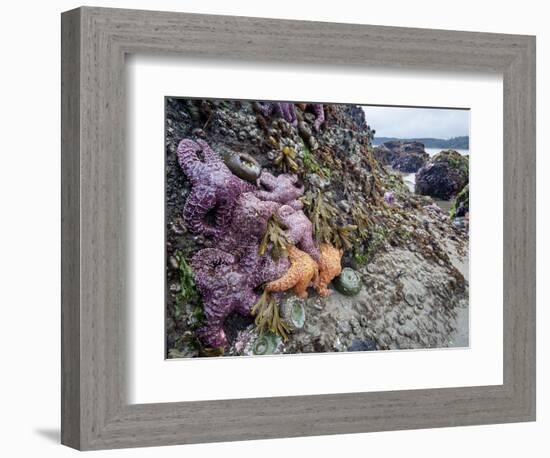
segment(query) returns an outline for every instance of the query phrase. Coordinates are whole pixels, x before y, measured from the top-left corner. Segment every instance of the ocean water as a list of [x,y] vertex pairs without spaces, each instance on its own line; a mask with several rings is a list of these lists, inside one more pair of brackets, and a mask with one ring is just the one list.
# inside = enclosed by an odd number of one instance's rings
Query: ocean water
[[[437,154],[442,151],[442,149],[436,148],[425,148],[425,150],[430,156],[431,157]],[[454,149],[462,155],[466,155],[465,156],[469,155],[469,150],[467,149]]]

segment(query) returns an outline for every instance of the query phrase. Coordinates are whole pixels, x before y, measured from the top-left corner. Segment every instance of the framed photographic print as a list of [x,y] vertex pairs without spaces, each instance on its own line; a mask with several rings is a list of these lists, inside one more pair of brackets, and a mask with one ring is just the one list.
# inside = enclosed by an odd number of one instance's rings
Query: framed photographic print
[[[439,348],[469,345],[468,307],[469,157],[469,110],[414,108],[336,104],[166,98],[166,280],[169,285],[167,305],[167,358],[198,357],[215,354],[227,356]],[[400,138],[396,139],[376,135],[380,132]]]
[[80,450],[375,431],[534,420],[535,404],[535,39],[523,36],[81,7],[62,14],[62,443]]

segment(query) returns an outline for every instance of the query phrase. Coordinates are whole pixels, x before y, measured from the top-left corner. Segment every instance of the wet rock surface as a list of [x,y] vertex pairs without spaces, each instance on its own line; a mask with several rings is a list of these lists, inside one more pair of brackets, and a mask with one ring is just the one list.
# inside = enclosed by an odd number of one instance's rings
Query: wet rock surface
[[469,212],[469,184],[467,184],[458,194],[455,198],[452,205],[450,213],[451,218],[462,217],[466,217]]
[[469,164],[468,157],[460,155],[457,151],[451,150],[443,151],[431,158],[429,162],[416,173],[415,192],[419,194],[428,195],[434,198],[445,200],[449,200],[463,189],[468,182],[469,176]]
[[424,144],[416,141],[412,141],[408,142],[395,140],[386,142],[381,145],[374,148],[374,153],[377,160],[383,165],[388,165],[398,171],[406,173],[415,173],[429,161],[429,155],[425,151]]

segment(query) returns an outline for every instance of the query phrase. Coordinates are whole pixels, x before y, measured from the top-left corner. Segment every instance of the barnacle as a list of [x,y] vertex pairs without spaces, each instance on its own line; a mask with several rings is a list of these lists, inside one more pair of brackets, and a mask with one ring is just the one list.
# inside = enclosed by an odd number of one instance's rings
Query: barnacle
[[299,171],[299,166],[296,161],[297,157],[295,149],[292,146],[284,145],[278,152],[273,162],[274,165],[279,167],[283,172],[290,172],[295,173]]

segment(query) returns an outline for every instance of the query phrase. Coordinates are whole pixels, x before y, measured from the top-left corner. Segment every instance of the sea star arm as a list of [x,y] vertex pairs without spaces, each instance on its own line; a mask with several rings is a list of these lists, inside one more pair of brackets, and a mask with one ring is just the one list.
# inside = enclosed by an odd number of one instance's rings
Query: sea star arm
[[199,144],[190,139],[182,139],[178,146],[176,155],[180,166],[190,181],[193,186],[199,184],[199,179],[203,166],[203,162],[199,160],[197,153],[201,148]]
[[274,108],[273,103],[265,102],[258,102],[258,106],[260,110],[260,111],[264,117],[269,117],[271,114]]
[[214,208],[216,204],[216,196],[214,192],[210,187],[203,185],[198,185],[193,188],[185,204],[183,214],[184,220],[191,231],[209,236],[217,235],[218,230],[205,221],[208,211]]
[[241,292],[241,296],[238,302],[235,307],[235,311],[240,314],[245,316],[249,315],[252,307],[259,299],[259,294],[257,294],[251,289],[249,290],[244,290]]
[[227,314],[225,313],[223,308],[219,303],[220,301],[218,297],[209,302],[204,305],[204,310],[207,324],[203,327],[199,329],[197,333],[201,340],[206,346],[215,348],[226,347],[228,344],[227,338],[223,326],[224,320]]
[[[206,141],[202,140],[197,140],[197,144],[200,146],[204,158],[204,162],[211,164],[216,164],[225,166],[220,156],[210,147]],[[227,169],[228,173],[230,171]]]
[[277,185],[277,178],[271,174],[264,171],[260,176],[258,180],[259,185],[264,188],[254,192],[255,195],[258,199],[266,201],[269,200],[273,200],[273,192]]
[[316,117],[315,121],[314,122],[314,126],[315,130],[319,130],[320,127],[325,121],[324,109],[322,104],[314,104],[313,103],[312,108]]
[[301,269],[294,265],[293,264],[283,276],[278,279],[268,283],[265,288],[267,291],[274,292],[280,292],[285,291],[289,289],[295,285],[299,280],[301,276]]
[[216,210],[215,223],[216,221],[216,227],[222,230],[227,227],[230,223],[232,219],[232,214],[234,207],[234,200],[226,200],[220,204]]
[[303,234],[299,242],[298,247],[303,251],[307,253],[317,262],[319,262],[321,257],[320,252],[313,240],[311,232],[311,228],[307,228]]
[[267,189],[267,190],[271,191],[275,188],[277,184],[277,180],[275,176],[274,177],[271,173],[264,171],[262,171],[262,172],[259,179],[259,184]]
[[295,107],[293,103],[281,103],[281,109],[283,117],[286,121],[293,125],[297,125],[297,120],[296,116]]

